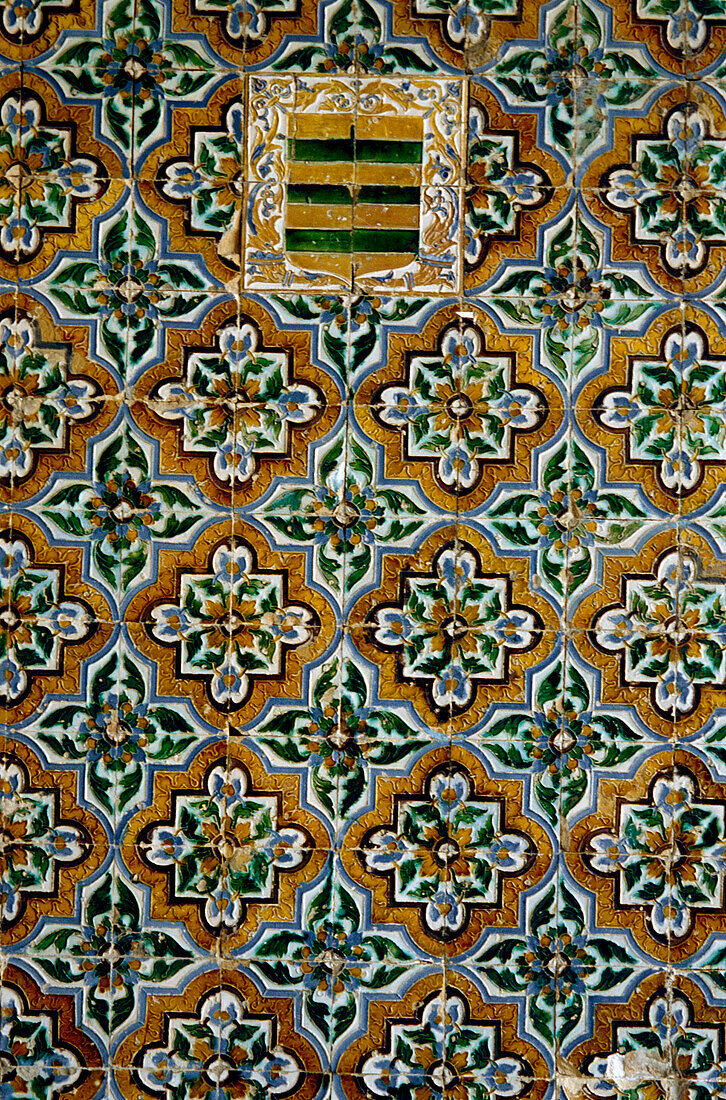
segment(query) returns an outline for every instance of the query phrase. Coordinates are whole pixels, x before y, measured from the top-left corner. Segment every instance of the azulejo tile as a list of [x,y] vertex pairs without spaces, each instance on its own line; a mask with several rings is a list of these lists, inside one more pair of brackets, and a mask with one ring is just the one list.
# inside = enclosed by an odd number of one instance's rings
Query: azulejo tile
[[6,502],[29,498],[46,485],[58,464],[66,471],[80,472],[84,463],[85,441],[107,428],[119,408],[121,397],[109,372],[89,357],[86,334],[55,324],[47,309],[27,294],[6,293],[0,299],[0,339],[2,343],[2,460],[3,471],[0,493]]
[[417,33],[429,41],[443,59],[463,68],[478,67],[490,59],[501,45],[514,38],[536,38],[538,9],[532,5],[512,3],[508,0],[488,6],[477,4],[465,5],[449,0],[416,0],[410,9],[396,8],[393,14],[394,27],[397,32],[405,34]]
[[694,954],[708,940],[710,922],[721,923],[724,825],[720,789],[700,759],[683,750],[659,752],[648,758],[624,792],[622,779],[601,781],[596,813],[581,820],[572,830],[570,871],[584,886],[598,878],[608,886],[597,888],[598,921],[602,926],[629,927],[642,948],[660,960],[683,960]]
[[161,225],[138,197],[127,190],[114,210],[97,222],[99,245],[92,258],[74,259],[72,253],[66,253],[57,259],[51,274],[35,285],[64,320],[91,325],[96,352],[104,364],[115,372],[121,383],[131,381],[164,354],[168,325],[198,326],[205,313],[225,295],[212,299],[213,290],[223,290],[217,279],[199,265],[198,257],[169,252]]
[[480,286],[507,254],[529,255],[534,253],[536,227],[545,219],[551,217],[567,199],[562,165],[543,150],[536,148],[536,116],[508,115],[502,112],[497,100],[483,84],[473,83],[470,90],[466,163],[466,265],[468,286]]
[[132,168],[166,132],[166,108],[196,97],[206,98],[226,66],[210,44],[198,36],[172,33],[169,5],[155,0],[144,0],[133,6],[118,0],[104,0],[96,7],[94,24],[87,29],[65,30],[51,49],[31,61],[26,59],[25,66],[48,75],[65,99],[85,101],[93,110],[99,135],[123,156],[128,167]]
[[74,548],[49,546],[39,526],[19,515],[12,515],[1,536],[3,557],[2,642],[3,671],[0,710],[5,723],[33,714],[48,690],[62,693],[76,690],[83,674],[82,662],[100,650],[111,635],[110,610],[102,595],[83,582],[81,573],[82,553]]
[[721,434],[724,428],[723,360],[718,353],[723,346],[721,332],[707,312],[690,306],[685,312],[676,307],[663,312],[654,320],[643,337],[613,338],[610,349],[611,365],[607,375],[588,382],[579,393],[579,421],[585,433],[608,448],[608,471],[613,481],[636,476],[655,505],[668,512],[688,512],[711,499],[720,482]]
[[593,189],[593,205],[604,222],[612,227],[614,256],[621,260],[635,256],[644,262],[658,284],[676,293],[698,291],[710,285],[718,271],[723,237],[724,199],[720,177],[722,110],[719,99],[699,89],[699,94],[691,98],[683,85],[660,94],[646,118],[616,120],[614,148],[595,160],[583,184]]
[[451,729],[460,730],[475,724],[493,698],[513,700],[520,694],[524,670],[547,655],[557,628],[551,606],[540,596],[526,589],[526,568],[518,570],[512,559],[494,558],[486,540],[474,529],[460,525],[439,530],[425,542],[417,555],[401,561],[388,554],[383,558],[383,585],[360,599],[351,613],[358,649],[381,667],[379,692],[389,698],[408,698],[426,723],[451,722]]
[[241,232],[242,205],[245,199],[246,163],[245,147],[246,117],[245,81],[234,77],[218,87],[205,106],[173,113],[171,139],[145,159],[140,169],[143,181],[151,181],[144,192],[148,202],[169,220],[171,241],[176,251],[201,253],[212,270],[225,282],[231,279],[241,263],[238,237]]
[[372,891],[372,914],[376,923],[390,920],[407,925],[413,940],[435,955],[443,948],[447,954],[459,954],[479,940],[485,927],[516,923],[518,898],[545,876],[553,856],[549,840],[540,825],[521,814],[522,782],[499,779],[492,785],[477,758],[458,746],[441,747],[421,757],[404,784],[400,779],[379,780],[375,810],[362,816],[348,831],[343,847],[343,862],[351,877]]
[[90,247],[94,216],[112,207],[122,191],[121,165],[116,155],[95,138],[90,127],[90,108],[75,104],[61,105],[49,83],[33,74],[26,73],[4,79],[0,104],[3,186],[0,201],[0,277],[11,280],[41,274],[64,241],[83,252]]
[[187,677],[191,696],[198,708],[223,727],[231,712],[243,721],[260,712],[266,700],[279,692],[299,694],[305,663],[319,658],[334,638],[335,626],[331,605],[321,594],[304,584],[301,553],[282,556],[271,551],[266,540],[254,527],[239,522],[234,529],[226,523],[209,527],[199,536],[192,551],[160,556],[158,583],[145,588],[128,607],[129,627],[137,645],[157,662],[162,690],[171,695],[175,678]]
[[121,1064],[128,1067],[130,1084],[143,1095],[158,1096],[160,1086],[169,1092],[179,1078],[186,1092],[193,1081],[196,1094],[212,1096],[222,1088],[231,1092],[254,1089],[263,1092],[271,1087],[312,1100],[320,1090],[320,1065],[313,1047],[304,1037],[296,1034],[290,1000],[262,998],[251,980],[238,972],[210,970],[189,984],[187,995],[187,1008],[181,1016],[173,1000],[156,995],[149,1000],[144,1046],[128,1039],[120,1048]]
[[329,433],[339,414],[340,395],[326,372],[310,364],[310,334],[303,332],[278,333],[271,318],[257,303],[247,298],[242,314],[234,301],[211,310],[198,330],[169,330],[165,360],[144,374],[135,389],[134,417],[161,444],[163,468],[171,472],[183,467],[219,504],[257,502],[278,474],[307,476],[309,445]]
[[212,947],[222,932],[226,934],[226,947],[232,950],[254,935],[261,922],[290,922],[294,915],[294,898],[299,886],[318,877],[325,862],[329,838],[320,820],[299,807],[299,777],[276,774],[272,783],[250,751],[220,743],[196,756],[191,771],[157,777],[153,807],[136,815],[124,839],[130,868],[139,880],[151,883],[153,913],[164,915],[171,897],[194,939],[203,947]]
[[682,1080],[688,1089],[698,1089],[700,1081],[719,1076],[723,1053],[719,1011],[706,1000],[701,985],[685,977],[671,984],[666,974],[655,974],[644,978],[627,1003],[618,1005],[599,1005],[595,1010],[595,1027],[593,1037],[578,1045],[567,1059],[566,1072],[573,1077],[590,1078],[585,1087],[591,1096],[602,1092],[609,1096],[621,1087],[643,1095]]
[[483,502],[501,480],[504,467],[513,482],[527,475],[532,450],[546,442],[562,424],[562,397],[556,388],[532,369],[532,338],[501,335],[487,313],[452,306],[436,312],[420,334],[390,337],[386,366],[367,377],[355,397],[356,418],[371,437],[385,446],[385,475],[400,478],[408,474],[418,478],[431,502],[445,509],[468,510]]
[[0,10],[0,1087],[10,1100],[238,1100],[491,1100],[703,1097],[722,1088],[726,1015],[726,642],[724,168],[726,11],[703,0],[552,0],[137,0],[9,0]]
[[694,0],[684,7],[673,1],[663,5],[646,2],[633,11],[626,9],[614,11],[614,21],[617,26],[617,36],[647,42],[650,53],[665,68],[675,73],[694,73],[707,68],[719,57],[723,48],[721,42],[724,31],[722,12],[712,11],[698,0]]
[[72,998],[50,995],[20,968],[10,965],[4,972],[2,994],[4,1041],[9,1063],[7,1078],[10,1087],[22,1094],[29,1079],[33,1081],[35,1088],[49,1094],[71,1091],[83,1098],[96,1097],[104,1084],[101,1055],[96,1045],[73,1024]]
[[317,668],[311,682],[307,704],[301,707],[275,705],[255,734],[255,745],[277,767],[305,764],[308,801],[339,829],[346,829],[353,813],[357,814],[370,802],[373,774],[388,774],[404,762],[426,749],[449,747],[448,729],[441,729],[437,740],[435,731],[419,729],[409,721],[407,711],[396,705],[371,707],[375,687],[359,663],[354,647],[349,643]]
[[628,698],[652,728],[667,733],[672,723],[681,731],[691,718],[700,725],[708,716],[721,690],[723,651],[720,641],[722,576],[705,540],[693,532],[685,545],[667,529],[649,539],[634,562],[618,562],[612,557],[605,564],[603,589],[583,602],[576,612],[576,622],[583,627],[576,644],[582,653],[592,658],[598,652],[606,658],[597,662],[601,668],[604,699]]
[[105,860],[108,850],[107,838],[100,820],[76,802],[74,776],[67,771],[50,772],[41,768],[34,753],[20,742],[15,742],[1,757],[3,797],[0,805],[4,844],[4,866],[2,904],[3,944],[10,945],[21,941],[32,931],[44,913],[71,915],[76,883],[94,874]]
[[301,289],[344,290],[355,284],[360,291],[376,291],[383,282],[394,290],[441,294],[457,293],[460,281],[458,262],[461,219],[463,85],[460,79],[416,76],[405,87],[388,76],[332,76],[326,77],[250,77],[249,178],[244,284],[247,290]]
[[485,1003],[476,986],[465,975],[450,973],[443,984],[440,977],[419,981],[409,991],[394,1022],[387,1020],[386,1006],[382,1003],[371,1005],[369,1029],[365,1036],[350,1046],[340,1060],[344,1095],[354,1098],[369,1095],[386,1095],[388,1082],[393,1074],[409,1089],[414,1089],[419,1081],[429,1077],[442,1082],[444,1093],[467,1095],[498,1086],[515,1096],[526,1094],[544,1096],[547,1090],[547,1068],[542,1056],[535,1046],[517,1035],[516,1010],[513,1005]]
[[39,2],[18,6],[11,3],[4,6],[2,17],[2,57],[5,64],[14,59],[28,59],[43,53],[56,44],[64,29],[92,30],[96,20],[96,11],[93,3],[70,4],[65,0],[39,0]]
[[554,832],[558,846],[566,852],[570,848],[569,827],[590,805],[600,775],[603,771],[628,778],[645,753],[669,748],[668,737],[657,738],[643,723],[636,722],[621,704],[604,706],[599,699],[593,670],[586,667],[571,643],[559,648],[528,677],[526,694],[521,704],[507,709],[504,717],[500,708],[495,708],[476,732],[465,734],[462,742],[478,749],[490,766],[507,776],[524,775],[528,778],[529,810],[540,816]]
[[158,767],[174,768],[210,739],[210,732],[192,715],[187,701],[176,698],[159,698],[155,692],[151,667],[132,646],[127,637],[121,637],[87,665],[86,682],[70,704],[67,697],[49,701],[31,721],[25,732],[55,765],[83,762],[78,786],[83,800],[114,825],[146,800],[146,791]]

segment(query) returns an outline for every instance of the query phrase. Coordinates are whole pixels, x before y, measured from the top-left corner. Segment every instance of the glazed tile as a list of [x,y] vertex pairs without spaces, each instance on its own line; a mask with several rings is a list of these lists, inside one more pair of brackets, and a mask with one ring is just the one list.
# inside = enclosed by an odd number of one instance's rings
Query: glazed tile
[[726,12],[700,1],[372,0],[137,0],[8,0],[0,13],[0,1051],[7,1097],[96,1100],[286,1100],[599,1100],[699,1100],[722,1087],[726,1014],[726,698],[724,477]]

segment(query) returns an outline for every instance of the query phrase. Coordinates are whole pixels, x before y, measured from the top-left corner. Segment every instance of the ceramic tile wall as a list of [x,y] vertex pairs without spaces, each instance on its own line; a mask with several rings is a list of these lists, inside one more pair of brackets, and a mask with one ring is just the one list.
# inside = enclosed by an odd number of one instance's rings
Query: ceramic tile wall
[[0,20],[0,1100],[616,1100],[708,1100],[726,1087],[726,5],[716,0],[96,0],[3,0]]

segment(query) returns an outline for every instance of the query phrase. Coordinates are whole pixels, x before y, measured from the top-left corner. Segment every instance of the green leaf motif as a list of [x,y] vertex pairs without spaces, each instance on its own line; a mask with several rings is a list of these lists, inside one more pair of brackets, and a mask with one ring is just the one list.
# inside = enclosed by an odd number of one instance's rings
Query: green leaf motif
[[117,875],[107,872],[98,885],[90,889],[85,909],[85,923],[79,927],[59,927],[33,944],[34,962],[59,983],[80,986],[85,990],[87,1011],[91,1019],[106,1036],[125,1023],[135,1010],[140,988],[151,988],[174,977],[193,962],[193,955],[172,936],[164,932],[143,931],[141,927],[141,908],[135,892]]

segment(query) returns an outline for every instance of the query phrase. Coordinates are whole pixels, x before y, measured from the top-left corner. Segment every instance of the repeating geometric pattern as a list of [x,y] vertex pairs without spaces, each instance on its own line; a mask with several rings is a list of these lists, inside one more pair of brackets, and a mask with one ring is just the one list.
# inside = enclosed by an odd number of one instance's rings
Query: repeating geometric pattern
[[2,0],[0,25],[0,1100],[700,1100],[725,1095],[726,1069],[726,0]]

